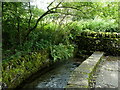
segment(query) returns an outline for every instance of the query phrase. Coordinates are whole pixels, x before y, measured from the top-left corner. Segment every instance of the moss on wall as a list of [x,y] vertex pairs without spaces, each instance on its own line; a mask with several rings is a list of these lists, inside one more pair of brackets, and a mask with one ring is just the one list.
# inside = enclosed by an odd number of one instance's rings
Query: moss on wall
[[84,50],[89,52],[90,50],[90,52],[93,51],[93,52],[96,51],[103,51],[108,54],[111,55],[118,55],[116,56],[120,55],[120,34],[116,33],[100,32],[96,32],[84,31],[86,32],[82,32],[79,36],[76,36],[75,42],[78,46],[78,51],[82,51]]
[[[2,66],[2,83],[4,83],[7,88],[16,88],[18,86],[25,80],[30,76],[35,73],[39,70],[40,70],[48,66],[53,65],[53,63],[55,63],[59,61],[63,61],[65,59],[69,58],[73,56],[74,48],[72,45],[55,45],[55,47],[53,47],[51,51],[54,51],[54,53],[49,51],[50,50],[43,50],[39,52],[31,52],[27,54],[24,55],[22,54],[16,57],[15,55],[10,57],[13,57],[3,61]],[[53,58],[58,57],[54,60],[55,59],[50,60],[50,55],[53,55]]]
[[19,58],[14,58],[8,61],[4,61],[2,64],[2,81],[5,85],[6,83],[7,88],[13,88],[17,87],[20,83],[31,75],[44,67],[49,65],[50,63],[48,59],[48,53],[44,51],[45,52],[36,52],[29,54],[27,54]]

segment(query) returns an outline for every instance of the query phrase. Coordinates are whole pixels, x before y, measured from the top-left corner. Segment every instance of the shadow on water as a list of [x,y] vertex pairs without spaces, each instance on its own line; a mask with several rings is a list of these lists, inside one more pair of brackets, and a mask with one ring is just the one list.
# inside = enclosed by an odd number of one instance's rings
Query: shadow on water
[[26,89],[29,88],[35,89],[39,88],[37,89],[42,88],[64,88],[66,86],[69,79],[69,77],[72,71],[82,63],[83,59],[77,58],[72,58],[74,59],[67,60],[61,63],[57,63],[49,67],[43,69],[32,76],[22,83],[16,90]]

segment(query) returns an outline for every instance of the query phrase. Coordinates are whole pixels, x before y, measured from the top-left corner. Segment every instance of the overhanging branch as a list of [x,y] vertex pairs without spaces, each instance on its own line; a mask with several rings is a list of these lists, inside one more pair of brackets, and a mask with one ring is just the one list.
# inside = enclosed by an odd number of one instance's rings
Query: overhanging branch
[[49,7],[56,1],[54,0],[55,1],[51,2],[47,8],[49,10],[50,10]]
[[70,14],[71,13],[58,12],[57,9],[62,8],[68,8],[80,11],[81,12],[86,15],[87,15],[87,14],[83,12],[83,11],[78,8],[69,6],[70,7],[65,6],[67,7],[61,6],[60,8],[59,6],[62,2],[63,1],[60,2],[54,7],[50,9],[49,8],[53,3],[54,2],[56,1],[54,0],[54,1],[50,3],[48,7],[47,6],[48,11],[46,11],[43,15],[38,18],[36,22],[34,27],[30,29],[29,30],[26,36],[24,37],[27,38],[29,34],[29,33],[37,27],[39,21],[45,16],[49,14],[55,13],[59,13],[67,15],[75,16],[79,16],[80,15]]
[[45,16],[49,14],[53,13],[55,12],[51,10],[55,9],[59,8],[58,7],[61,3],[60,1],[56,6],[56,7],[52,8],[44,13],[42,16],[40,16],[36,22],[35,26],[33,28],[29,29],[29,30],[26,35],[24,39],[25,41],[26,39],[32,30],[33,31],[37,26],[39,21]]

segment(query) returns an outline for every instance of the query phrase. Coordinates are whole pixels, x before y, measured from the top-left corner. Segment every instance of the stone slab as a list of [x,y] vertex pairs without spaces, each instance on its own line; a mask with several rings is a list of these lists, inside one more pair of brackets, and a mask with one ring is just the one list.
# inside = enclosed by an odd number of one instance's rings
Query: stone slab
[[89,82],[90,76],[92,73],[92,72],[97,64],[100,60],[103,55],[103,52],[95,52],[87,59],[79,66],[72,72],[70,76],[70,80],[69,80],[67,85],[66,88],[72,88],[70,87],[76,88],[80,87],[81,88],[88,88],[89,86]]

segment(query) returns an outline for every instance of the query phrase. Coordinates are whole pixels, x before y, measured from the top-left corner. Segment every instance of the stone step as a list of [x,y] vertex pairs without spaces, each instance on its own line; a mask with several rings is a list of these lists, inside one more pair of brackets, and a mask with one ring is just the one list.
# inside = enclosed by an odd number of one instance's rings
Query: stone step
[[89,86],[89,82],[91,75],[93,72],[98,63],[100,62],[102,57],[104,53],[103,52],[99,52],[97,51],[95,52],[88,58],[80,65],[71,73],[70,78],[66,87],[67,88],[88,88]]

